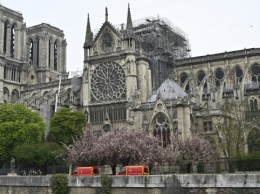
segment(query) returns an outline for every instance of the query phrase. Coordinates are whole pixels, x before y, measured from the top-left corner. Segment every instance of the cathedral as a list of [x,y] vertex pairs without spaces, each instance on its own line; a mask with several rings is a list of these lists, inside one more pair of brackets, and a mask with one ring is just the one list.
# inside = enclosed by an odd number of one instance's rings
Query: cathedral
[[106,131],[125,125],[134,130],[143,130],[162,139],[164,146],[168,144],[171,136],[176,135],[182,139],[188,138],[193,130],[210,135],[213,133],[211,118],[219,114],[220,106],[226,98],[248,101],[252,111],[258,111],[259,105],[260,91],[259,87],[260,77],[260,48],[245,49],[203,56],[191,57],[189,41],[182,30],[163,17],[149,17],[132,22],[130,7],[126,10],[126,23],[118,27],[110,22],[107,7],[105,11],[105,20],[98,32],[94,34],[91,28],[91,15],[87,19],[86,32],[82,50],[84,52],[83,71],[82,75],[70,77],[66,69],[66,51],[67,43],[62,30],[47,23],[43,23],[35,26],[27,27],[21,13],[0,5],[1,20],[0,29],[0,103],[23,103],[30,109],[39,113],[47,124],[46,135],[48,134],[50,119],[57,109],[64,107],[82,111],[86,114],[87,123],[93,128]]

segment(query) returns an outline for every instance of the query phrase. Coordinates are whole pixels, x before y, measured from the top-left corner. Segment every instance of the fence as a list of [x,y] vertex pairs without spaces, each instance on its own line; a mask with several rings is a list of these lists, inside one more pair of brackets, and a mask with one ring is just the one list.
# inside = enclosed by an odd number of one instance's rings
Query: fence
[[[69,167],[67,166],[46,166],[48,167],[43,168],[45,167],[38,168],[40,167],[17,167],[12,169],[12,172],[14,172],[18,175],[27,176],[29,175],[34,176],[39,175],[56,174],[69,174]],[[11,172],[11,169],[9,168],[0,168],[0,175],[6,175]]]
[[[19,167],[13,168],[13,171],[18,175],[36,175],[59,174],[69,174],[69,167],[65,165],[61,165],[63,166],[48,166],[44,168],[30,167]],[[205,164],[193,165],[192,168],[191,173],[211,173],[228,172],[228,166],[225,160],[223,159],[216,163],[209,163]],[[183,173],[187,173],[187,167],[185,166],[181,166],[159,165],[155,165],[150,169],[150,173],[155,175],[158,174],[166,174]],[[240,172],[247,171],[260,171],[260,160],[238,160],[240,161],[235,161],[234,164],[236,171]],[[100,173],[103,174],[110,174],[112,173],[111,168],[108,164],[107,166],[100,166]],[[0,175],[6,175],[11,172],[11,168],[0,168]],[[119,172],[120,168],[120,166],[117,167],[117,172]],[[218,166],[220,167],[219,171],[217,171]]]

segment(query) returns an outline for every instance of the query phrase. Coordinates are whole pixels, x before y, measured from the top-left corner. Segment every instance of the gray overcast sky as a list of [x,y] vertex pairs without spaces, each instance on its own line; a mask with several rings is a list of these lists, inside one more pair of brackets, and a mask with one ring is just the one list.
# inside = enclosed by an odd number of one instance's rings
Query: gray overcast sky
[[121,24],[126,22],[128,2],[130,4],[132,20],[137,20],[149,16],[155,16],[159,15],[168,19],[175,25],[185,31],[189,38],[193,57],[198,56],[242,49],[247,48],[260,47],[260,0],[164,0],[73,0],[23,0],[0,0],[1,4],[16,11],[22,12],[24,19],[28,27],[42,23],[48,23],[63,30],[68,43],[67,50],[67,68],[70,72],[82,69],[83,65],[83,48],[88,13],[90,14],[91,30],[99,29],[105,20],[105,7],[108,7],[108,20],[113,24]]

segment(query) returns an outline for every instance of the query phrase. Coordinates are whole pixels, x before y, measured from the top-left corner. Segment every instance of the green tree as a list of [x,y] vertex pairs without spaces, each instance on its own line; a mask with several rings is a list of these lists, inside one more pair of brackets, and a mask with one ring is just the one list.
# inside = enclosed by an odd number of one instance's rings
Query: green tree
[[224,102],[221,108],[221,114],[217,120],[213,121],[214,126],[217,134],[219,147],[223,152],[224,157],[228,164],[229,168],[229,172],[234,172],[234,159],[240,154],[246,151],[245,146],[247,143],[246,139],[246,135],[250,129],[254,126],[254,123],[252,117],[247,117],[247,113],[249,109],[248,104],[245,100],[241,102],[232,100],[228,100]]
[[64,149],[62,146],[52,142],[43,142],[45,143],[35,144],[24,144],[17,147],[13,150],[13,155],[16,160],[16,163],[24,167],[32,166],[37,167],[46,167],[46,166],[51,164],[52,165],[61,164],[63,160]]
[[48,133],[48,138],[49,140],[57,143],[60,144],[64,143],[64,144],[68,145],[73,143],[73,138],[79,137],[81,136],[83,132],[83,128],[85,127],[86,123],[86,117],[84,113],[79,111],[73,112],[71,109],[67,108],[63,108],[61,109],[55,113],[54,117],[51,118],[49,134]]
[[0,151],[1,155],[2,163],[9,163],[11,158],[11,154],[14,148],[23,144],[33,144],[38,143],[43,141],[44,137],[45,128],[45,124],[43,120],[38,113],[33,112],[25,107],[23,104],[16,104],[12,105],[8,104],[0,105]]

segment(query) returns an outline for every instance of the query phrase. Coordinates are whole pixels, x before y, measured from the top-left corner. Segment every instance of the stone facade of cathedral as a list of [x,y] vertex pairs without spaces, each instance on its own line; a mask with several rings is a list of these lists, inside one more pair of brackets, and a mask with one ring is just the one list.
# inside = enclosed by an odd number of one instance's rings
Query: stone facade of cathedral
[[212,125],[210,117],[219,114],[219,108],[224,99],[229,98],[240,100],[247,100],[251,106],[251,110],[258,110],[260,94],[259,86],[260,76],[260,48],[255,48],[195,57],[190,57],[188,40],[180,29],[174,27],[166,18],[147,18],[141,22],[132,22],[131,14],[129,6],[126,16],[126,24],[119,29],[110,24],[107,8],[105,14],[105,20],[97,34],[93,34],[91,30],[91,20],[88,16],[85,41],[83,45],[84,58],[83,75],[69,78],[66,69],[66,42],[63,31],[49,24],[44,23],[30,27],[26,27],[22,14],[0,5],[0,103],[23,103],[29,108],[40,113],[48,125],[51,117],[57,108],[66,107],[83,111],[86,115],[87,121],[93,128],[107,131],[125,124],[131,129],[147,131],[162,138],[165,146],[169,141],[170,137],[174,134],[183,139],[188,138],[192,131],[196,130],[210,135],[212,131]]

